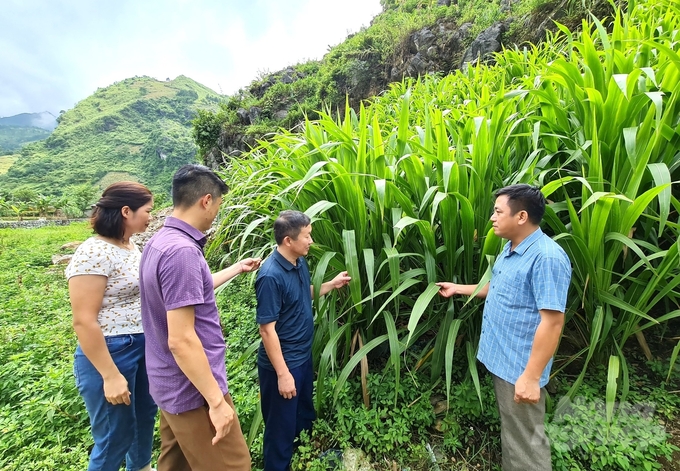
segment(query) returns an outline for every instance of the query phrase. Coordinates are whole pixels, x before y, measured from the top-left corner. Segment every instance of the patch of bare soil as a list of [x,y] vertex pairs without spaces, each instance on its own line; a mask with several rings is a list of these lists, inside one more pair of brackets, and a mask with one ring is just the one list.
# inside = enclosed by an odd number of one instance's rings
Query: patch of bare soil
[[[669,441],[678,448],[680,448],[680,417],[676,417],[673,421],[669,421],[665,423],[666,431],[672,435]],[[660,459],[663,471],[680,471],[680,451],[675,451],[672,456],[670,461],[663,458]]]

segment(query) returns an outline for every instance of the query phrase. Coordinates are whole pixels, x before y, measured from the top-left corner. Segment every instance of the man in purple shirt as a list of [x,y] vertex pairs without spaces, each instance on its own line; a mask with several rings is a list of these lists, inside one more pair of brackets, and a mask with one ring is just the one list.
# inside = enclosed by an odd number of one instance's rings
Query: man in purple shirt
[[202,231],[209,230],[228,187],[209,168],[192,164],[181,167],[173,178],[172,189],[174,210],[162,229],[148,241],[143,253],[140,268],[140,283],[143,325],[146,336],[146,365],[151,395],[161,410],[161,452],[158,462],[158,471],[200,471],[217,470],[246,471],[251,469],[250,457],[228,389],[225,362],[225,342],[215,301],[214,289],[240,273],[254,270],[259,267],[260,259],[246,259],[212,275],[202,253],[206,238]]

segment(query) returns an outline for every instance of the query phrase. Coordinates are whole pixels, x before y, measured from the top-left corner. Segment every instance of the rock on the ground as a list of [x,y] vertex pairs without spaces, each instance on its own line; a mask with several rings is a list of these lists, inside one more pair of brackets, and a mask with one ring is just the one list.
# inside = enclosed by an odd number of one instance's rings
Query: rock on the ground
[[73,255],[69,254],[65,254],[67,255],[53,255],[51,259],[53,265],[65,265],[69,263]]
[[60,249],[63,250],[75,250],[80,246],[82,242],[74,241],[75,242],[70,242],[63,245],[62,245]]
[[370,462],[367,458],[363,451],[357,449],[349,448],[343,452],[343,468],[347,471],[370,471],[373,469]]

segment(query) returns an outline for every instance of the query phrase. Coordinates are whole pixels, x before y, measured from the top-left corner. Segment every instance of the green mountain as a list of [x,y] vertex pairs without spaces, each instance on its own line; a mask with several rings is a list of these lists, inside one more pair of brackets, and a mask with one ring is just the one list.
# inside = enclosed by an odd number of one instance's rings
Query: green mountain
[[51,133],[51,131],[37,127],[28,126],[0,125],[0,155],[4,155],[12,153],[18,150],[24,145],[28,143],[38,141],[47,138]]
[[55,116],[48,112],[43,112],[39,113],[22,113],[17,115],[6,117],[0,117],[0,156],[11,154],[18,150],[25,144],[45,139],[57,127],[57,120]]
[[4,175],[0,175],[0,189],[11,192],[21,188],[48,195],[62,195],[67,187],[83,183],[103,187],[115,180],[128,179],[137,180],[147,185],[155,192],[168,193],[172,175],[177,168],[183,164],[195,161],[196,147],[191,136],[191,122],[198,109],[214,109],[221,96],[183,75],[171,81],[159,81],[149,77],[129,78],[97,91],[57,118],[58,126],[47,139],[24,146],[14,162]]

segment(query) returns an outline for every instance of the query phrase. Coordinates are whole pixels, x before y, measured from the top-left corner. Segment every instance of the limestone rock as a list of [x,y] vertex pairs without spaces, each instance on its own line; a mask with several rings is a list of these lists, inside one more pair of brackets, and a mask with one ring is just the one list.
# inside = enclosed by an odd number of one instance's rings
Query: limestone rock
[[415,77],[438,72],[449,73],[458,68],[463,50],[463,44],[469,35],[470,25],[466,23],[460,26],[449,20],[442,20],[437,23],[414,32],[410,35],[390,62],[388,77],[390,81],[400,81],[405,77]]
[[257,122],[260,116],[261,110],[261,108],[254,106],[252,106],[248,111],[248,117],[250,121],[251,125]]
[[56,254],[58,255],[53,255],[51,259],[53,265],[65,265],[69,263],[72,257],[72,254],[68,254],[62,255]]
[[62,245],[60,249],[63,250],[74,250],[78,248],[81,244],[83,242],[73,241],[75,242],[70,242],[63,245]]
[[464,55],[461,64],[462,69],[468,64],[477,60],[488,61],[493,53],[502,51],[502,34],[506,31],[507,27],[504,22],[497,22],[480,33],[467,50]]
[[373,469],[370,462],[367,458],[363,451],[357,449],[349,448],[343,452],[343,469],[347,471],[370,471]]
[[249,114],[248,116],[248,111],[243,108],[239,108],[236,112],[237,116],[238,117],[241,124],[245,124],[246,125],[251,124],[250,121]]
[[280,121],[284,119],[288,116],[288,110],[284,109],[276,111],[273,115],[273,118]]

